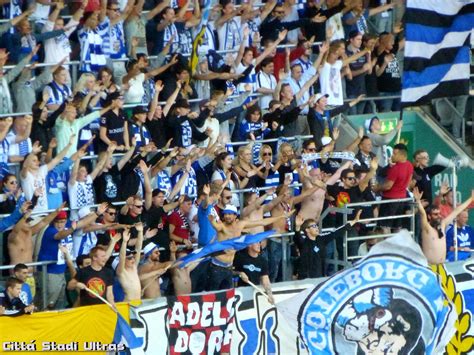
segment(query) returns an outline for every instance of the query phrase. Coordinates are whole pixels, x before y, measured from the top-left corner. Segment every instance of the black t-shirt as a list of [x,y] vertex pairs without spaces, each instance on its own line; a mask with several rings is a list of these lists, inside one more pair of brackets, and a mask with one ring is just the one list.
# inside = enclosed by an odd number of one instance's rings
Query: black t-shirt
[[[99,271],[94,270],[91,265],[82,269],[79,269],[75,277],[76,281],[83,283],[90,289],[94,291],[98,294],[106,299],[107,287],[113,285],[114,277],[113,271],[109,268],[103,268]],[[85,290],[80,290],[80,302],[81,306],[100,304],[103,302]]]
[[[373,198],[370,192],[370,187],[368,187],[363,191],[357,186],[347,189],[341,186],[333,185],[328,185],[327,188],[328,194],[335,199],[335,206],[341,208],[350,203],[357,203],[367,201],[373,201]],[[370,206],[363,208],[362,218],[368,218],[373,217],[372,209]],[[337,224],[340,225],[342,224],[342,214],[337,214],[336,216]],[[354,211],[351,215],[348,215],[348,220],[352,220],[355,216],[355,208]],[[362,207],[356,208],[358,209]]]
[[[268,264],[266,260],[260,255],[255,258],[250,256],[246,250],[242,252],[237,254],[234,260],[234,267],[236,271],[244,272],[248,277],[251,282],[257,285],[260,284],[260,278],[263,276],[268,275]],[[245,283],[239,279],[239,286],[249,286]]]
[[150,133],[152,140],[159,149],[165,146],[169,135],[167,131],[168,126],[166,124],[166,120],[164,117],[160,119],[147,120],[145,124],[146,127]]
[[[362,94],[366,94],[365,80],[366,72],[357,76],[353,76],[352,80],[346,80],[346,92],[348,97],[356,97]],[[367,56],[363,55],[355,61],[349,64],[351,71],[361,70],[367,62]],[[347,48],[346,52],[349,57],[357,53],[351,51]]]
[[396,51],[392,50],[392,52],[388,53],[384,52],[380,54],[377,58],[377,65],[379,66],[383,65],[385,56],[393,54],[393,59],[389,62],[384,71],[378,78],[377,81],[378,90],[381,92],[397,92],[401,90],[401,81],[400,68],[398,60],[396,57]]
[[[111,141],[115,141],[119,146],[125,144],[123,137],[125,128],[124,125],[125,125],[126,117],[123,111],[121,109],[118,115],[111,110],[106,113],[101,117],[100,124],[101,127],[106,127],[107,132],[107,136]],[[100,140],[99,150],[103,151],[107,149],[107,146]]]
[[103,173],[94,180],[94,186],[96,194],[96,198],[98,203],[107,202],[116,202],[121,200],[119,192],[120,180],[120,172],[118,169],[117,165],[113,165],[109,171]]
[[158,233],[153,237],[146,241],[156,243],[161,248],[166,249],[160,251],[160,261],[163,262],[168,261],[170,257],[169,244],[170,244],[169,231],[169,227],[167,221],[167,215],[163,208],[164,207],[158,207],[152,206],[150,210],[146,211],[145,218],[146,222],[150,229],[158,228]]

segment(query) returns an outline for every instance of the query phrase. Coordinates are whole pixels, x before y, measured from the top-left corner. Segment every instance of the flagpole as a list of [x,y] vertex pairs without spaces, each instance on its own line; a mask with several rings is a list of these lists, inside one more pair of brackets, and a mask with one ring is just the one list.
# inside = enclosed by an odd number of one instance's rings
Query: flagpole
[[[401,130],[402,129],[398,130],[396,142],[397,145],[400,141],[401,134]],[[403,121],[403,107],[401,107],[400,112],[399,121]]]
[[87,287],[85,287],[85,290],[99,299],[104,303],[110,307],[115,313],[118,313],[118,310],[109,302],[97,293],[89,288]]
[[249,280],[242,280],[247,283],[258,292],[265,296],[269,303],[274,304],[271,301],[271,300],[267,293],[262,290],[257,286]]

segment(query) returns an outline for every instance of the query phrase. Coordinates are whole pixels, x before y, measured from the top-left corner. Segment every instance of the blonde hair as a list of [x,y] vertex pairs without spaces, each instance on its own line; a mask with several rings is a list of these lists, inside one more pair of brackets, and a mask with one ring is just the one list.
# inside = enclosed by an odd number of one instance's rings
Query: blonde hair
[[233,166],[236,166],[240,165],[240,155],[242,155],[245,150],[249,150],[252,154],[252,145],[250,144],[248,145],[247,145],[239,147],[239,148],[233,162]]
[[82,91],[85,87],[88,78],[93,78],[95,82],[96,78],[94,74],[90,73],[83,73],[78,80],[74,88],[74,94],[75,94]]
[[273,153],[272,147],[270,145],[266,144],[262,144],[261,148],[260,146],[259,157],[259,161],[260,163],[263,162],[263,157],[262,153],[264,149],[268,149],[269,150]]

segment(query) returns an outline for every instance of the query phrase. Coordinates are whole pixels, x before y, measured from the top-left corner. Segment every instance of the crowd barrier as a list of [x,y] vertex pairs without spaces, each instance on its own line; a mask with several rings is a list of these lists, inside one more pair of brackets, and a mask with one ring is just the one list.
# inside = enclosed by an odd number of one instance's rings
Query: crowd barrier
[[[223,304],[217,293],[193,294],[178,301],[176,297],[161,298],[144,301],[140,304],[118,304],[119,311],[126,319],[130,318],[130,325],[135,335],[143,340],[142,347],[130,353],[151,355],[183,352],[191,346],[195,349],[206,347],[210,350],[220,340],[222,345],[228,346],[231,354],[307,354],[297,335],[297,329],[292,328],[279,312],[278,303],[291,298],[300,292],[317,285],[325,279],[308,279],[306,280],[277,283],[272,285],[273,295],[278,308],[273,307],[262,294],[249,287],[240,287],[235,289],[235,293],[227,292],[229,302]],[[85,346],[97,348],[113,342],[117,319],[113,312],[104,305],[98,305],[61,311],[45,312],[13,318],[0,317],[0,341],[3,347],[22,343],[35,344],[37,351],[41,350],[44,342],[50,346],[55,341],[61,344],[78,345],[78,351],[83,350]],[[459,319],[458,330],[451,343],[464,350],[456,353],[469,354],[473,349],[474,344],[470,340],[474,333],[474,325],[470,314],[474,313],[474,283],[473,279],[474,261],[470,260],[463,263],[459,262],[447,264],[436,270],[440,276],[440,282],[449,296],[456,304]],[[200,330],[207,333],[209,341],[205,344],[202,337],[187,338],[181,329],[173,327],[181,315],[177,312],[173,313],[173,306],[180,302],[196,310],[196,321],[188,320],[197,334]],[[233,327],[226,324],[224,316],[225,311],[216,311],[227,307],[234,311]],[[175,314],[178,318],[171,323],[167,323],[169,314]]]

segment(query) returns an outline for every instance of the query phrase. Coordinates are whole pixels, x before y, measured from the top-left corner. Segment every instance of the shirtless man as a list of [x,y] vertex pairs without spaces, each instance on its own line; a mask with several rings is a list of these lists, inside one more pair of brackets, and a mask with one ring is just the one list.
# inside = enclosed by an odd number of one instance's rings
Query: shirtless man
[[[199,260],[188,264],[187,266],[182,268],[178,267],[174,267],[170,269],[172,280],[174,287],[175,295],[177,296],[190,294],[192,291],[192,286],[191,273],[199,264]],[[188,255],[185,249],[178,249],[175,243],[170,244],[171,258],[172,261]]]
[[[160,254],[158,246],[152,242],[145,246],[144,251],[145,263],[139,267],[138,273],[142,288],[142,298],[147,299],[161,297],[160,282],[160,277],[164,274],[171,265],[173,261],[164,262],[160,262]],[[176,244],[173,242],[170,243],[170,252],[176,248]],[[174,257],[172,253],[170,257]]]
[[[324,205],[325,196],[326,192],[325,188],[321,188],[316,190],[302,201],[300,210],[298,214],[303,220],[310,219],[314,219],[318,221]],[[303,181],[303,189],[307,189],[319,184],[319,186],[323,187],[321,183],[323,180],[325,185],[333,185],[338,181],[343,170],[349,168],[352,163],[348,161],[341,166],[332,176],[328,176],[320,171],[319,169],[312,169]]]
[[[33,240],[34,236],[47,226],[54,220],[58,213],[65,206],[64,202],[60,207],[33,225],[29,224],[28,222],[31,215],[31,211],[26,213],[17,223],[14,227],[8,238],[8,249],[10,257],[10,262],[13,266],[19,263],[31,263],[33,259],[33,252],[34,244]],[[32,268],[30,268],[29,272],[32,272]]]
[[143,223],[138,223],[134,225],[138,233],[137,240],[135,246],[136,253],[134,254],[127,255],[127,244],[130,239],[130,229],[125,229],[122,234],[123,241],[120,249],[119,262],[117,266],[116,273],[125,295],[124,301],[126,302],[141,299],[141,285],[138,273],[137,267],[140,261],[140,258],[143,241]]
[[[253,228],[259,226],[265,226],[276,223],[277,221],[289,218],[294,211],[289,211],[277,217],[266,218],[252,221],[248,220],[242,221],[238,219],[237,207],[230,205],[226,205],[223,211],[223,222],[216,222],[213,216],[208,217],[217,232],[217,240],[222,241],[242,236],[243,229]],[[209,290],[214,291],[232,288],[233,284],[232,278],[233,274],[232,269],[233,261],[236,250],[227,250],[218,256],[212,257],[211,262],[209,276]]]
[[[447,226],[461,213],[467,209],[472,202],[474,202],[474,189],[471,193],[471,197],[461,204],[456,207],[448,216],[440,221],[433,221],[431,224],[428,220],[426,212],[424,208],[422,198],[423,194],[416,186],[413,192],[418,208],[418,212],[420,215],[421,223],[422,245],[423,252],[428,260],[429,264],[439,264],[445,262],[447,252],[454,251],[454,247],[447,251],[446,232]],[[459,251],[462,251],[460,247]]]
[[[273,196],[276,190],[275,188],[270,188],[272,189],[266,190],[265,194],[259,197],[256,192],[248,192],[244,194],[244,204],[245,206],[242,212],[241,217],[242,220],[256,220],[263,219],[266,212],[270,212],[274,207],[282,201],[282,196],[278,196],[265,205],[264,202],[269,196]],[[245,229],[245,232],[252,234],[259,233],[264,231],[264,226],[256,226],[254,227]]]
[[[271,228],[277,231],[277,233],[288,233],[291,229],[291,218],[280,218],[286,215],[298,204],[308,197],[312,195],[317,191],[322,189],[318,186],[312,186],[308,189],[302,191],[300,195],[296,196],[293,196],[288,186],[290,185],[291,181],[290,179],[285,179],[285,183],[277,188],[277,195],[279,196],[280,202],[274,206],[271,212],[272,217],[281,217],[273,223]],[[282,239],[285,238],[288,246],[289,237],[283,237],[281,238],[268,239],[267,244],[269,268],[269,275],[271,282],[276,282],[280,266],[283,256],[283,251],[281,245]],[[289,255],[289,248],[286,254]]]

